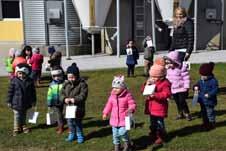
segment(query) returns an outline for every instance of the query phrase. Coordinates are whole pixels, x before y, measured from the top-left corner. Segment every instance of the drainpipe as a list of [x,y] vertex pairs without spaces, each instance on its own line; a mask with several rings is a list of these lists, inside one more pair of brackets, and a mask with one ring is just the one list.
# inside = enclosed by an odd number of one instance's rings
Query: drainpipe
[[69,47],[68,32],[68,20],[67,16],[68,18],[67,13],[67,4],[66,0],[64,0],[64,15],[65,29],[65,33],[66,47],[66,58],[67,60],[71,60],[69,52]]
[[198,0],[195,0],[194,7],[195,7],[194,12],[194,44],[193,48],[194,52],[197,52],[196,48],[197,50],[197,21],[198,7]]
[[155,49],[156,51],[156,39],[155,24],[155,0],[151,0],[151,6],[152,20],[152,32],[153,46]]
[[117,0],[116,4],[117,2],[116,6],[117,5],[116,7],[117,9],[116,13],[117,19],[117,57],[120,57],[120,0]]

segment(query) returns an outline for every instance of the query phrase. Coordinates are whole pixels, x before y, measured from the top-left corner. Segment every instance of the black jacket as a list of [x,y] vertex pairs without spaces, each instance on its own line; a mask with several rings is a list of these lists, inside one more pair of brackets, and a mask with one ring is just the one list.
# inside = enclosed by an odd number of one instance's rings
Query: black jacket
[[173,33],[172,42],[170,47],[170,51],[174,51],[175,49],[179,49],[186,48],[186,53],[187,53],[191,54],[193,50],[194,38],[194,28],[193,21],[191,19],[187,18],[183,25],[176,28],[175,27]]
[[23,81],[16,77],[12,79],[9,86],[8,93],[7,103],[11,105],[12,109],[14,109],[20,111],[24,111],[32,107],[32,105],[35,105],[36,101],[36,92],[33,80],[30,78],[28,78]]

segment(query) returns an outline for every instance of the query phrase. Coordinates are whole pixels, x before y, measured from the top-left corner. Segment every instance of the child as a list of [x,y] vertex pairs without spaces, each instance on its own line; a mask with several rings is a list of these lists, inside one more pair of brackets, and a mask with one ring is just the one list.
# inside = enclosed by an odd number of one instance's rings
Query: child
[[41,55],[40,52],[39,48],[34,48],[33,51],[34,53],[31,58],[29,62],[29,65],[30,63],[32,68],[32,72],[31,76],[32,78],[35,82],[38,87],[40,85],[40,81],[42,69],[43,57],[42,53]]
[[9,75],[9,79],[12,79],[14,75],[13,68],[12,64],[15,57],[15,49],[14,48],[10,48],[9,51],[8,56],[9,57],[5,58],[5,62],[6,70],[7,71]]
[[60,96],[62,101],[67,105],[72,104],[77,106],[76,117],[75,119],[69,119],[67,120],[70,131],[67,139],[65,140],[71,142],[75,140],[77,137],[77,141],[79,144],[84,142],[83,128],[82,121],[82,120],[85,115],[85,103],[88,93],[88,86],[85,81],[84,79],[80,78],[79,68],[77,67],[76,63],[72,63],[72,65],[67,68],[67,76],[68,80],[64,82],[61,90],[61,94]]
[[130,149],[130,142],[128,133],[126,129],[125,128],[125,116],[129,113],[134,113],[136,108],[136,104],[134,99],[132,95],[128,90],[124,81],[124,76],[116,76],[113,81],[112,84],[112,89],[111,94],[105,107],[103,111],[103,120],[106,120],[108,114],[111,113],[110,124],[112,126],[113,138],[113,143],[115,147],[115,151],[119,151],[120,149],[120,139],[121,137],[124,143],[124,151],[126,151]]
[[214,68],[214,63],[210,62],[211,63],[206,63],[201,65],[199,69],[199,73],[201,76],[201,78],[194,87],[194,91],[198,91],[198,101],[200,104],[201,108],[201,112],[203,120],[203,125],[202,125],[205,130],[210,130],[214,128],[215,128],[215,118],[216,116],[214,107],[217,105],[217,98],[218,86],[218,82],[213,73],[212,72]]
[[22,51],[20,50],[16,50],[15,53],[15,57],[12,64],[13,70],[14,75],[15,73],[15,69],[18,64],[23,63],[27,63],[26,59],[22,56]]
[[27,64],[31,64],[29,63],[31,58],[33,54],[32,51],[32,47],[28,45],[27,45],[23,48],[22,52],[22,56],[27,60]]
[[33,80],[28,76],[30,72],[30,68],[29,65],[25,64],[18,64],[16,67],[15,72],[15,76],[10,82],[8,93],[8,97],[7,102],[9,107],[13,109],[14,115],[14,125],[13,136],[15,136],[19,133],[23,131],[25,133],[31,132],[30,131],[30,129],[26,127],[26,116],[27,110],[36,104],[36,91],[35,89]]
[[135,45],[134,46],[134,42],[133,40],[129,40],[129,42],[128,42],[126,51],[127,55],[126,63],[128,67],[127,72],[127,76],[130,77],[130,76],[134,77],[134,72],[135,66],[137,63],[138,58],[139,60],[139,53]]
[[178,112],[179,113],[177,117],[176,116],[176,120],[183,119],[185,116],[187,120],[191,122],[192,118],[190,115],[189,109],[187,104],[186,99],[188,95],[188,91],[190,87],[190,78],[188,70],[188,65],[184,63],[182,65],[180,62],[179,57],[179,53],[176,51],[172,51],[165,57],[166,61],[167,65],[166,64],[167,70],[167,78],[171,83],[172,84],[171,89],[172,94],[177,106]]
[[168,107],[168,103],[167,99],[171,96],[171,92],[170,89],[171,85],[169,81],[165,78],[166,74],[166,70],[164,65],[154,64],[150,69],[149,74],[149,78],[145,84],[146,85],[150,85],[155,84],[155,90],[153,94],[147,96],[145,106],[145,114],[151,115],[150,116],[150,120],[151,124],[150,126],[151,134],[150,132],[151,140],[152,142],[153,140],[155,144],[162,144],[164,140],[166,133],[164,121],[164,118],[167,117]]
[[62,85],[64,81],[64,74],[63,69],[59,66],[55,66],[51,71],[52,81],[49,86],[48,92],[47,95],[47,101],[48,107],[53,109],[57,114],[58,118],[57,123],[58,121],[58,125],[57,132],[58,134],[62,134],[64,130],[64,126],[63,109],[63,104],[60,100],[60,93],[62,86]]

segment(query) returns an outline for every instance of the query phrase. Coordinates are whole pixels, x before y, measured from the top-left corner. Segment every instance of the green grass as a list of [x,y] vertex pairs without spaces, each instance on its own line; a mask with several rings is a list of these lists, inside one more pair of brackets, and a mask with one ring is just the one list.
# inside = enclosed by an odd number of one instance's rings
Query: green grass
[[[89,87],[89,95],[87,100],[86,109],[87,109],[86,116],[83,121],[85,135],[87,139],[84,144],[69,143],[64,141],[67,135],[67,131],[62,135],[57,135],[55,132],[55,127],[45,126],[45,115],[47,110],[46,103],[46,97],[48,80],[44,80],[42,85],[45,86],[37,89],[38,103],[38,108],[40,115],[37,125],[28,125],[32,128],[32,132],[28,134],[21,134],[15,137],[11,137],[13,124],[13,113],[6,105],[5,101],[8,87],[8,81],[7,77],[0,77],[0,96],[1,100],[0,105],[0,151],[9,150],[16,150],[36,151],[45,150],[52,151],[59,150],[102,151],[109,151],[113,149],[111,128],[106,121],[102,121],[102,110],[107,100],[111,87],[111,82],[114,74],[126,74],[126,69],[111,69],[109,70],[105,70],[82,72],[81,75],[87,78],[87,80]],[[148,136],[149,117],[143,114],[144,106],[144,99],[140,92],[140,86],[146,79],[142,76],[143,68],[136,68],[136,78],[126,78],[127,84],[137,101],[137,110],[135,115],[137,126],[137,128],[130,131],[130,136],[136,146],[136,150],[151,150],[149,149],[164,151],[194,151],[198,150],[205,151],[215,150],[213,151],[225,150],[226,146],[225,139],[226,141],[226,102],[225,104],[226,96],[226,77],[225,64],[216,64],[215,69],[215,74],[219,81],[221,91],[218,97],[218,104],[216,108],[217,112],[217,120],[216,129],[208,132],[204,132],[200,131],[201,118],[196,118],[200,109],[198,105],[192,108],[191,105],[191,99],[192,93],[190,94],[190,98],[187,100],[192,114],[195,118],[193,121],[189,122],[185,120],[175,121],[174,119],[177,113],[176,107],[174,101],[170,101],[168,118],[166,118],[165,122],[168,134],[167,142],[161,148],[153,148],[153,145],[148,143]],[[199,65],[192,65],[191,75],[192,79],[192,84],[199,79],[198,71]]]

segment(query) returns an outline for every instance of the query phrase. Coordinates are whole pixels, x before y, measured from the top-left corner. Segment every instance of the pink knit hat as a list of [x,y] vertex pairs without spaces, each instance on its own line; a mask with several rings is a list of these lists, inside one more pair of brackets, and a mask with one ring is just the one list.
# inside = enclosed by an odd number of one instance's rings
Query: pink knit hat
[[154,64],[161,65],[161,66],[165,66],[166,65],[165,60],[163,57],[159,57],[155,59]]
[[155,64],[150,68],[149,73],[149,75],[153,77],[162,77],[166,75],[166,70],[164,66],[156,64]]
[[179,60],[179,52],[177,51],[171,51],[171,53],[170,51],[166,57],[166,59],[168,59],[173,62],[179,65],[181,65],[180,61]]

